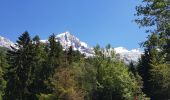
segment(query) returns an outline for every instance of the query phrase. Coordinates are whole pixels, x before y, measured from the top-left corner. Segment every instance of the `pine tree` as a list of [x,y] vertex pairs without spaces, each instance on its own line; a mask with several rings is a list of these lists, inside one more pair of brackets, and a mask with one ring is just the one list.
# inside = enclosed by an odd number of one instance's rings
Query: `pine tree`
[[137,12],[136,16],[143,16],[135,20],[140,26],[144,27],[148,27],[147,32],[148,32],[152,33],[148,37],[147,41],[142,45],[145,49],[145,54],[142,56],[139,68],[139,73],[142,77],[144,82],[144,92],[154,100],[166,100],[170,98],[168,95],[169,95],[170,85],[169,75],[170,71],[170,66],[168,65],[170,52],[169,53],[170,44],[169,40],[170,40],[169,36],[170,36],[169,32],[170,28],[169,26],[170,24],[170,1],[168,0],[142,0],[143,2],[144,3],[136,7]]
[[145,53],[141,58],[140,63],[138,69],[139,73],[143,79],[144,84],[144,88],[143,89],[145,93],[153,99],[156,100],[161,100],[159,99],[166,100],[169,98],[168,94],[169,90],[168,88],[170,84],[169,73],[170,68],[168,68],[167,64],[166,64],[164,59],[164,55],[159,49],[159,40],[156,34],[152,34],[152,35],[148,37],[148,41],[146,41],[143,45],[145,48]]
[[135,20],[140,26],[144,27],[146,27],[151,28],[146,31],[149,32],[155,33],[157,34],[159,39],[160,39],[160,44],[158,45],[162,46],[160,48],[164,53],[166,56],[166,60],[169,61],[170,55],[170,33],[170,1],[168,0],[142,0],[143,2],[144,3],[136,7],[137,12],[136,15],[139,16],[143,16]]
[[32,46],[32,50],[31,51],[33,55],[32,56],[33,61],[32,62],[31,69],[30,73],[31,71],[31,77],[30,81],[29,90],[31,93],[32,98],[29,99],[38,99],[36,95],[42,93],[48,92],[48,88],[47,90],[46,85],[44,82],[46,79],[45,80],[46,73],[44,73],[43,68],[44,68],[47,57],[47,55],[45,51],[45,44],[41,43],[40,40],[39,36],[36,35],[33,39],[32,44],[33,42]]
[[47,73],[47,78],[52,75],[54,74],[55,70],[61,63],[62,59],[61,59],[63,55],[63,49],[60,43],[55,41],[57,40],[56,39],[54,34],[52,34],[49,38],[49,44],[47,46],[47,50],[48,56],[46,62],[47,60],[46,70],[48,74]]
[[149,94],[148,90],[149,92],[149,88],[150,84],[148,82],[150,74],[149,72],[150,68],[149,63],[149,56],[147,51],[145,49],[144,55],[142,55],[140,61],[139,59],[139,63],[137,69],[139,74],[142,78],[143,82],[143,86],[144,86],[142,89],[145,94]]
[[65,52],[67,52],[67,58],[68,64],[71,64],[72,63],[74,58],[73,57],[74,55],[73,54],[74,52],[72,46],[71,46],[67,49],[69,50]]
[[9,66],[6,73],[5,74],[6,79],[7,83],[5,91],[4,99],[7,100],[12,100],[10,99],[17,100],[27,100],[27,97],[29,97],[29,94],[28,87],[30,79],[31,73],[30,74],[31,68],[32,59],[31,52],[32,54],[31,49],[31,39],[28,33],[29,32],[25,32],[18,38],[17,45],[18,49],[13,48],[13,50],[8,51],[7,55],[8,57]]
[[136,68],[136,67],[132,61],[131,61],[129,65],[129,71],[131,71],[135,76],[137,71]]
[[0,52],[0,100],[1,100],[4,93],[5,85],[6,85],[6,81],[4,79],[4,74],[6,70],[6,69],[8,66],[6,59],[6,55],[4,51]]

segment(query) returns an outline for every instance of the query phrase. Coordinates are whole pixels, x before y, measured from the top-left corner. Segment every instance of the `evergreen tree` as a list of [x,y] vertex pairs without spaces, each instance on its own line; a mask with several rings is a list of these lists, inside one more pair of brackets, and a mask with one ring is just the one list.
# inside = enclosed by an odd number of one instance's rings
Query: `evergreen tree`
[[28,32],[24,32],[18,39],[17,44],[17,49],[13,48],[14,49],[7,52],[9,66],[6,73],[5,72],[5,76],[7,83],[5,91],[4,99],[7,100],[27,100],[27,96],[28,98],[30,94],[28,90],[28,86],[30,81],[31,72],[30,74],[31,68],[32,59],[31,44],[31,40],[29,35]]
[[6,59],[6,55],[4,51],[0,52],[0,100],[1,100],[4,93],[5,85],[6,85],[6,81],[5,81],[3,76],[6,70],[6,69],[8,66]]
[[136,20],[136,21],[139,25],[143,27],[146,27],[151,28],[146,31],[149,32],[155,33],[157,34],[159,39],[160,39],[160,49],[164,52],[166,56],[166,60],[169,61],[170,53],[170,33],[170,1],[168,0],[142,0],[143,2],[144,3],[136,7],[137,13],[136,15],[139,16],[143,16],[137,19]]
[[47,78],[53,75],[55,71],[56,68],[61,64],[62,60],[61,58],[63,57],[63,52],[62,48],[63,49],[60,43],[55,41],[57,40],[56,39],[54,34],[52,34],[49,38],[48,42],[49,42],[46,48],[47,48],[47,51],[46,51],[48,55],[46,56],[48,56],[46,61],[47,65],[46,63],[46,69],[45,67],[44,71],[46,70],[47,75],[46,78]]
[[147,94],[148,94],[149,89],[148,88],[150,85],[148,82],[150,74],[149,76],[149,68],[150,70],[149,61],[149,56],[147,52],[145,50],[145,54],[141,56],[141,59],[139,61],[138,68],[137,69],[139,74],[142,78],[143,82],[143,86],[145,87],[142,88],[144,93]]
[[70,46],[68,50],[67,52],[66,50],[67,54],[67,58],[68,64],[71,64],[73,62],[73,58],[74,54],[73,55],[74,52],[72,46]]
[[129,65],[129,69],[135,76],[137,71],[136,68],[136,67],[132,61],[131,61]]
[[169,93],[169,89],[168,89],[170,84],[169,73],[170,68],[168,68],[168,66],[165,62],[164,57],[164,53],[159,50],[159,40],[156,34],[152,34],[152,35],[148,37],[148,41],[146,41],[143,45],[145,48],[145,53],[141,58],[138,69],[139,73],[143,79],[144,85],[143,91],[149,96],[152,98],[150,99],[159,100],[167,100],[169,98],[168,93]]
[[143,2],[144,3],[136,7],[137,12],[136,16],[143,16],[135,20],[140,26],[150,28],[146,31],[151,33],[152,34],[148,36],[148,40],[141,45],[145,48],[145,53],[142,57],[140,61],[139,68],[139,73],[142,77],[144,82],[144,92],[154,100],[165,100],[169,99],[170,82],[169,78],[170,68],[168,64],[169,62],[169,54],[170,56],[169,47],[170,49],[169,43],[170,37],[169,39],[170,33],[169,35],[170,26],[169,28],[170,22],[170,1],[168,0],[142,0]]
[[40,40],[39,36],[36,35],[33,39],[32,50],[33,51],[31,51],[33,55],[32,56],[33,62],[32,60],[31,73],[31,80],[30,78],[31,82],[30,80],[29,90],[31,93],[32,97],[34,97],[34,99],[38,99],[36,95],[41,93],[45,93],[49,91],[48,90],[46,84],[43,82],[47,79],[45,79],[46,73],[44,73],[44,69],[43,69],[45,65],[45,62],[47,58],[47,55],[45,51],[45,44],[41,43]]
[[68,50],[65,51],[66,59],[67,59],[67,63],[70,64],[73,62],[79,62],[82,57],[86,57],[84,55],[79,52],[81,51],[75,50],[77,51],[73,50],[73,48],[71,45],[68,49]]

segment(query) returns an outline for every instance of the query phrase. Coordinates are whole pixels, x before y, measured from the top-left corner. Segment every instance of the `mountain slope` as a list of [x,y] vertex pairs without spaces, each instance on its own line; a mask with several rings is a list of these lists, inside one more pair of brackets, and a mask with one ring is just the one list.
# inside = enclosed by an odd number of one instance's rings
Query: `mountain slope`
[[14,47],[15,46],[13,42],[8,39],[1,36],[0,37],[0,46],[3,47],[10,49],[12,45]]
[[[71,46],[72,46],[74,50],[77,50],[81,52],[81,53],[86,55],[86,57],[94,56],[94,52],[93,48],[89,47],[86,43],[81,41],[76,37],[68,32],[66,32],[56,35],[56,41],[59,41],[63,47],[65,51],[66,50]],[[137,49],[127,50],[126,48],[122,47],[118,47],[113,49],[117,55],[118,58],[122,60],[126,63],[127,63],[127,64],[131,62],[131,61],[136,63],[140,57],[143,52],[141,50]],[[9,40],[5,38],[0,36],[0,46],[3,47],[10,48],[10,46],[14,46],[14,43]],[[41,42],[45,43],[49,42],[46,40],[41,40]]]
[[[72,46],[74,50],[79,50],[79,51],[87,56],[93,56],[94,54],[94,53],[93,49],[89,47],[86,43],[79,40],[79,39],[68,32],[64,32],[66,33],[62,33],[56,36],[56,40],[60,42],[64,49],[66,49],[71,46]],[[128,64],[128,63],[132,62],[136,63],[140,57],[142,53],[143,52],[139,49],[137,49],[127,50],[126,48],[122,47],[116,47],[118,48],[114,48],[115,53],[117,54],[118,58],[122,60],[126,63]]]
[[142,56],[140,55],[144,53],[139,49],[137,49],[127,50],[126,48],[122,47],[121,47],[114,48],[115,51],[118,57],[119,58],[125,62],[125,63],[129,63],[132,62],[137,63],[140,57]]
[[92,48],[89,47],[86,43],[81,41],[76,37],[72,35],[68,32],[64,32],[66,33],[62,33],[56,36],[56,40],[59,41],[65,50],[69,48],[71,46],[72,46],[73,50],[77,50],[81,52],[81,53],[86,55],[87,56],[93,56],[94,53]]

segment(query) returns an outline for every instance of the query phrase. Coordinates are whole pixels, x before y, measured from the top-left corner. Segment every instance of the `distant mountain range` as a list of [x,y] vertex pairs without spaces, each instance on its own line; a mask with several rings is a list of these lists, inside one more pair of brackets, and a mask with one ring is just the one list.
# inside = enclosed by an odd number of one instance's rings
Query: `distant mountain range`
[[[86,55],[86,57],[89,57],[94,55],[94,51],[93,48],[88,45],[84,42],[81,41],[76,37],[68,32],[66,32],[56,35],[56,41],[59,41],[63,47],[64,49],[65,50],[69,48],[71,45],[75,51],[76,50],[77,50],[81,52],[81,53]],[[127,64],[131,62],[131,61],[136,63],[140,57],[143,52],[139,49],[137,49],[127,50],[126,48],[122,47],[117,47],[111,50],[114,50],[117,55],[119,59],[123,60]],[[13,42],[8,39],[1,36],[0,37],[0,46],[2,47],[9,48],[10,50],[11,46],[15,46]],[[46,40],[41,40],[41,42],[45,43],[49,42]]]

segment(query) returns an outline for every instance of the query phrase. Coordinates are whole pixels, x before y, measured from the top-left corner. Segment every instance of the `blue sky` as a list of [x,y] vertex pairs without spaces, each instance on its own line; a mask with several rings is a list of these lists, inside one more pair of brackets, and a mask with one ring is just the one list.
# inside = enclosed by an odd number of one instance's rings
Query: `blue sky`
[[46,39],[50,34],[55,33],[61,33],[67,31],[71,32],[74,35],[91,46],[95,46],[97,44],[104,46],[109,43],[114,47],[122,46],[130,49],[139,47],[139,43],[145,40],[145,38],[147,35],[143,29],[139,29],[138,25],[133,21],[136,17],[134,16],[135,12],[135,6],[140,4],[139,0],[0,0],[0,35],[8,38],[13,41],[16,41],[17,37],[26,30],[30,33],[32,37],[37,33],[42,39]]

